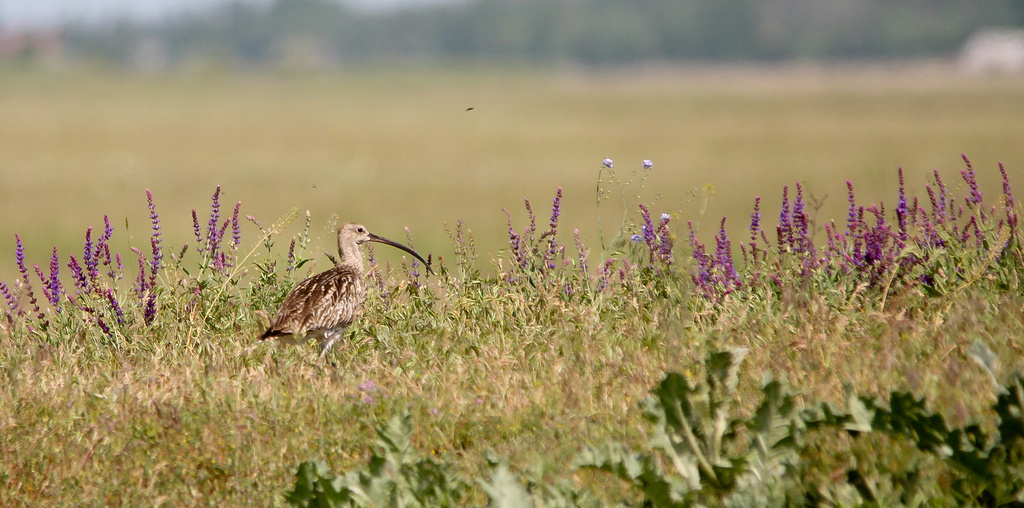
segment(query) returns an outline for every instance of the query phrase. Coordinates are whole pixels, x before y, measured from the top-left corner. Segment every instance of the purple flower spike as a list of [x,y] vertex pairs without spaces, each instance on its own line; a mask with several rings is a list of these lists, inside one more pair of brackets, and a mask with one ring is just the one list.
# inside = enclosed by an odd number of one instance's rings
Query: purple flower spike
[[847,179],[846,183],[848,190],[848,194],[849,212],[847,222],[847,229],[846,236],[855,236],[858,229],[859,229],[858,208],[855,202],[854,191],[853,186],[851,181]]
[[792,221],[791,247],[795,252],[802,253],[811,253],[813,250],[813,243],[809,233],[809,219],[805,211],[805,203],[803,198],[802,187],[798,182],[796,185],[796,197],[793,204],[792,215]]
[[[202,235],[198,219],[196,210],[194,208],[191,213],[192,213],[193,225],[193,231],[196,238],[197,244],[197,249],[199,253],[203,253],[204,251]],[[255,219],[249,218],[255,222]]]
[[658,226],[657,235],[659,242],[655,254],[657,259],[666,266],[672,262],[672,257],[673,239],[669,230],[668,225],[672,217],[668,214],[662,214],[661,221]]
[[9,323],[13,324],[13,315],[21,316],[24,315],[24,311],[20,307],[19,303],[7,285],[2,281],[0,281],[0,293],[2,293],[6,301],[8,306],[11,310],[11,313],[5,312]]
[[510,253],[513,257],[518,268],[525,268],[526,264],[525,256],[523,251],[522,240],[520,236],[515,230],[511,223],[511,214],[507,209],[503,209],[507,216],[509,229],[508,228],[509,237]]
[[123,325],[124,321],[123,312],[121,307],[113,292],[113,290],[108,288],[106,291],[106,297],[111,308],[115,313],[116,318],[119,325]]
[[587,261],[588,253],[581,240],[579,229],[574,229],[574,238],[578,252],[579,270],[586,276],[588,270],[586,262]]
[[94,253],[93,242],[91,236],[93,228],[89,227],[86,232],[83,250],[83,268],[88,279],[91,282],[95,281],[98,272],[97,268],[98,264],[95,258]]
[[907,221],[909,213],[909,208],[905,191],[905,185],[903,169],[899,167],[898,172],[899,187],[898,194],[898,200],[896,212],[899,231],[900,248],[902,248],[909,237],[907,230]]
[[530,224],[528,228],[524,231],[523,237],[532,243],[534,239],[534,234],[536,231],[536,217],[532,209],[529,199],[524,199],[525,207],[529,215],[530,219]]
[[219,198],[221,187],[218,185],[211,199],[212,201],[210,219],[207,228],[207,249],[212,253],[216,252],[215,246],[219,243],[218,232],[219,218],[220,216],[219,211],[220,207]]
[[16,234],[16,260],[19,271],[22,275],[22,280],[25,285],[30,305],[32,305],[32,311],[38,314],[38,317],[42,319],[45,316],[41,313],[37,300],[34,295],[24,259],[24,248],[20,236]]
[[152,325],[155,319],[156,313],[156,292],[150,291],[147,298],[144,310],[144,322],[147,326]]
[[239,201],[234,208],[231,221],[232,231],[232,254],[236,253],[241,241],[241,231],[239,219],[240,208],[241,206],[241,201]]
[[783,191],[783,196],[779,224],[777,227],[777,231],[779,248],[782,249],[784,245],[791,245],[792,234],[791,217],[788,196],[788,186],[784,186]]
[[[970,188],[970,196],[965,199],[969,204],[978,205],[982,204],[983,198],[982,193],[980,192],[976,178],[976,174],[969,159],[964,155],[962,153],[962,158],[967,166],[966,170],[961,170],[961,175]],[[984,219],[984,215],[980,218]]]
[[[132,246],[131,250],[138,255],[138,274],[136,278],[134,288],[138,297],[141,299],[149,289],[149,287],[146,276],[146,264],[145,255],[138,249]],[[69,263],[69,267],[75,272],[75,268]],[[74,264],[74,259],[72,256],[71,260]]]
[[49,267],[50,271],[48,280],[46,281],[48,292],[50,296],[49,300],[52,305],[57,306],[64,291],[64,290],[59,277],[59,271],[60,265],[58,252],[56,247],[53,247],[51,259]]
[[762,216],[759,209],[761,197],[756,195],[755,199],[754,210],[751,215],[751,223],[749,229],[751,233],[751,243],[753,246],[756,242],[760,228],[760,223]]
[[731,250],[731,243],[728,239],[725,228],[726,219],[722,218],[719,232],[715,235],[716,243],[716,262],[717,266],[725,280],[724,281],[726,287],[738,286],[740,280],[732,259]]
[[649,210],[645,205],[641,204],[639,206],[641,212],[641,216],[643,220],[642,231],[644,243],[647,245],[649,252],[649,264],[654,267],[657,248],[657,237],[654,226],[651,219]]
[[550,228],[554,231],[557,227],[558,221],[560,214],[560,202],[562,198],[562,188],[558,187],[556,192],[556,196],[553,201],[552,212],[550,223]]
[[[287,256],[287,260],[286,271],[290,272],[294,270],[296,265],[296,260],[294,255],[294,251],[296,243],[296,239],[297,238],[293,237],[290,243]],[[372,248],[370,251],[370,265],[373,266],[374,262],[372,251]]]
[[79,294],[88,290],[88,281],[84,271],[75,257],[72,254],[69,258],[68,268],[69,268],[76,287],[76,293]]
[[162,265],[162,250],[158,237],[151,237],[151,247],[153,256],[150,263],[150,268],[149,287],[155,287],[158,273]]
[[999,162],[998,164],[1002,178],[1002,187],[1004,195],[1006,199],[1006,206],[1010,209],[1014,208],[1015,204],[1015,200],[1011,190],[1011,186],[1007,174],[1007,172],[1002,162]]

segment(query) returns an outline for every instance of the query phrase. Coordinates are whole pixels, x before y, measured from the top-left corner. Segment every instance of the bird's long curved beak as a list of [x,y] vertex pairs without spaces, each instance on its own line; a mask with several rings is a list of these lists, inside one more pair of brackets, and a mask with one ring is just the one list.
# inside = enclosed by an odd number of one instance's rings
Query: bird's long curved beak
[[428,273],[434,274],[429,263],[416,252],[410,248],[404,245],[368,232],[368,234],[370,241],[381,243],[392,246],[407,252],[422,262],[427,269]]

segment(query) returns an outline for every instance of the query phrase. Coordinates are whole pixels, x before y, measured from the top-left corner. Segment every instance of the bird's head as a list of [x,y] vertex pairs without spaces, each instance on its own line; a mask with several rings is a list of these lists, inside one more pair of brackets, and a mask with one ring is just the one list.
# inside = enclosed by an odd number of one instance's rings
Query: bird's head
[[381,243],[392,246],[407,252],[422,262],[429,272],[433,273],[428,262],[412,249],[404,245],[371,233],[363,225],[356,223],[346,223],[338,229],[338,234],[339,252],[346,252],[346,246],[357,246],[367,242],[374,242]]

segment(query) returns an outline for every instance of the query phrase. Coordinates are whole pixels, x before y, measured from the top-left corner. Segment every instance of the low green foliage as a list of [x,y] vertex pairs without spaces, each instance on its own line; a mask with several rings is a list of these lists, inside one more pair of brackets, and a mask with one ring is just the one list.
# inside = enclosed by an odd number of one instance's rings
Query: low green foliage
[[[728,402],[736,393],[739,366],[745,349],[711,353],[702,364],[706,372],[704,382],[692,383],[685,374],[670,372],[642,403],[643,413],[652,426],[645,449],[638,452],[618,442],[582,448],[573,461],[572,470],[593,469],[613,474],[638,491],[645,505],[664,507],[705,506],[791,506],[795,504],[866,504],[877,505],[916,504],[940,494],[933,486],[898,485],[882,490],[880,478],[852,467],[845,472],[847,483],[837,485],[823,478],[806,479],[809,432],[846,432],[854,437],[877,431],[905,440],[951,467],[956,478],[948,495],[960,505],[1005,506],[1024,501],[1024,376],[1017,374],[1000,391],[993,410],[999,430],[989,435],[976,424],[952,429],[941,414],[928,409],[922,399],[906,392],[891,392],[888,405],[873,397],[850,395],[846,409],[839,410],[824,402],[797,403],[797,396],[776,380],[768,380],[761,389],[761,401],[750,417],[736,417]],[[411,419],[406,411],[379,429],[378,449],[363,469],[343,475],[332,475],[326,465],[318,461],[300,463],[293,488],[285,497],[295,506],[449,506],[467,497],[470,485],[452,465],[423,458],[410,447]],[[556,486],[538,490],[536,481],[523,483],[505,462],[496,462],[488,479],[476,479],[474,483],[484,492],[491,506],[580,506],[594,504],[589,487],[576,487],[564,477]]]

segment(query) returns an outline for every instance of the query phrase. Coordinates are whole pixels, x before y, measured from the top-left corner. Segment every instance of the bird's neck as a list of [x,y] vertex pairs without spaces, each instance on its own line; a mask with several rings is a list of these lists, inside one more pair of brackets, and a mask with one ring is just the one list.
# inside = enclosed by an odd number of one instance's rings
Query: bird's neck
[[363,257],[358,245],[353,243],[351,244],[339,244],[339,266],[346,267],[359,271],[363,270]]

